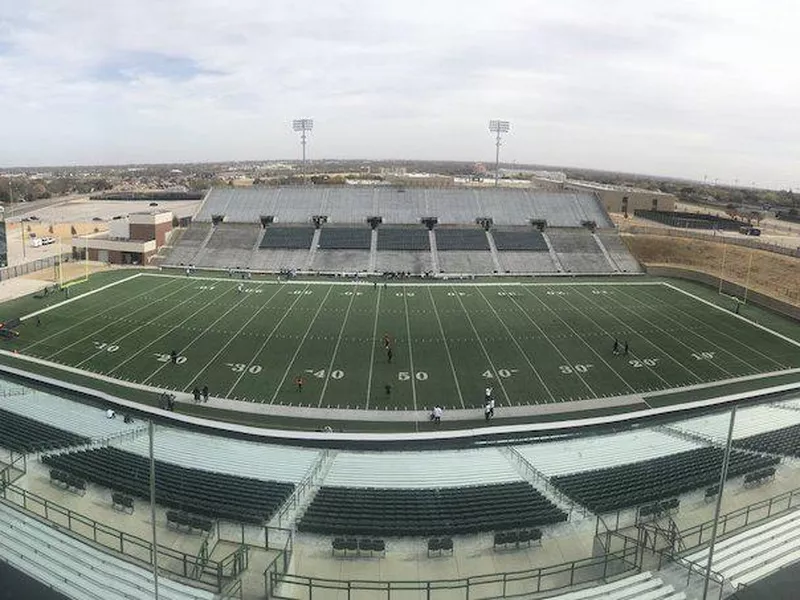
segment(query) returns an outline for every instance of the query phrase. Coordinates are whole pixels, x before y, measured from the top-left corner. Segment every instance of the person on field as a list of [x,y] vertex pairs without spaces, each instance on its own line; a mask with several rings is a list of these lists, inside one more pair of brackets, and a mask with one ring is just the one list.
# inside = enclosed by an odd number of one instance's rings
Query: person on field
[[173,349],[170,354],[170,356],[172,364],[177,364],[177,360],[178,356],[177,351]]
[[485,403],[484,408],[485,421],[489,421],[491,417],[491,412],[490,401],[487,399]]
[[440,424],[443,413],[443,408],[437,404],[433,409],[432,415],[434,423],[438,426]]
[[204,402],[208,402],[209,396],[209,389],[207,385],[204,385],[201,391]]
[[619,343],[617,339],[615,337],[613,347],[613,353],[614,355],[618,355],[619,351]]
[[304,381],[302,377],[303,376],[298,375],[295,379],[295,383],[297,387],[297,392],[302,392]]
[[491,399],[493,391],[491,387],[486,387],[485,392],[485,402],[487,402]]
[[391,344],[391,339],[388,333],[385,333],[383,337],[383,342],[385,349],[389,349],[389,348]]
[[195,387],[192,392],[194,401],[199,403],[201,399],[201,392],[199,388]]
[[626,357],[629,353],[629,345],[627,339],[624,343],[624,344],[623,352]]
[[488,402],[489,408],[489,414],[490,418],[494,418],[495,400],[493,397],[490,397]]
[[393,355],[393,352],[390,346],[387,351],[387,354],[388,364],[391,364]]

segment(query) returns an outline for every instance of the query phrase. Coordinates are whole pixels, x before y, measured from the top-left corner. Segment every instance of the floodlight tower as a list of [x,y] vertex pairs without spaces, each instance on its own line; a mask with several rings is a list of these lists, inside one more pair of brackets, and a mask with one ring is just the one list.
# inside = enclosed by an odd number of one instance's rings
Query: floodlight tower
[[302,152],[302,173],[304,184],[306,179],[306,153],[307,135],[313,128],[314,123],[313,119],[307,118],[293,120],[292,125],[294,132],[300,132],[301,136]]
[[499,155],[501,143],[501,135],[510,132],[510,121],[494,119],[489,121],[489,131],[496,134],[496,151],[495,174],[495,187],[498,187],[499,173]]

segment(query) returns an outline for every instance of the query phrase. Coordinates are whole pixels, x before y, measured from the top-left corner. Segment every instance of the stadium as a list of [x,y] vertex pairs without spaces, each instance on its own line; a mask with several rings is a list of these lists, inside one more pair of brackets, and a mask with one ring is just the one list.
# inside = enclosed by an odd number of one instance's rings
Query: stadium
[[[14,567],[69,598],[151,598],[179,598],[372,599],[617,598],[622,599],[749,598],[766,583],[792,575],[799,519],[796,457],[800,455],[800,332],[797,307],[735,281],[681,268],[644,268],[596,192],[523,189],[297,185],[211,188],[188,212],[155,255],[128,256],[128,266],[90,273],[88,262],[100,260],[102,237],[74,240],[71,278],[60,260],[52,284],[0,304],[0,369],[1,555]],[[171,204],[162,198],[153,216]]]

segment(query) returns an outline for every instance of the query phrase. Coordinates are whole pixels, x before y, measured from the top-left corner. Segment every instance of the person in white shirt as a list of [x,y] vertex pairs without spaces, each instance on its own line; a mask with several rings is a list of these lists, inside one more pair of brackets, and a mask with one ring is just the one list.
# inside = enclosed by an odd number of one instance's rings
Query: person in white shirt
[[492,419],[494,416],[495,401],[493,397],[489,399],[489,414]]
[[108,419],[112,419],[115,418],[116,414],[114,410],[110,408],[106,410],[106,416]]
[[437,405],[433,408],[433,418],[434,422],[438,425],[440,423],[443,412],[443,408]]

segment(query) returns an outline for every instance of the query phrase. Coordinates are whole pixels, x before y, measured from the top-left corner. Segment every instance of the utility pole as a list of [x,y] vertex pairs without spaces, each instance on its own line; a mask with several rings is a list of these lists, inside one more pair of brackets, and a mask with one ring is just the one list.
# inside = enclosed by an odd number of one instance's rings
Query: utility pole
[[302,171],[303,183],[306,184],[306,154],[307,134],[313,129],[314,123],[313,119],[308,118],[294,119],[292,123],[294,132],[300,132],[301,136],[302,154]]
[[499,183],[499,157],[501,142],[501,135],[510,132],[510,122],[506,120],[493,119],[489,121],[489,131],[496,134],[496,138],[495,142],[496,148],[495,175],[495,187],[498,187]]

